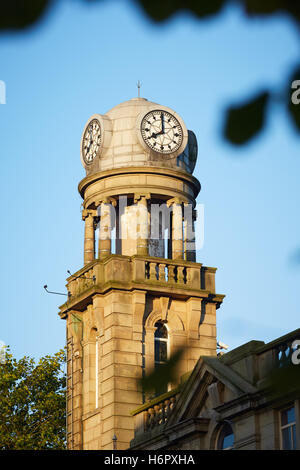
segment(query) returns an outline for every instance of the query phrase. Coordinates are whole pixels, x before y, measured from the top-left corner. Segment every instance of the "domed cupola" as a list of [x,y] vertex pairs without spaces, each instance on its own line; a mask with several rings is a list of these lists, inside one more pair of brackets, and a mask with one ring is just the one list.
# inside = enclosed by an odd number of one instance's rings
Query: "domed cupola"
[[197,154],[197,141],[193,131],[188,131],[181,117],[174,111],[168,107],[160,105],[143,98],[133,98],[114,107],[105,114],[94,114],[88,121],[84,129],[81,142],[81,159],[88,176],[98,172],[123,167],[136,167],[153,166],[180,169],[192,173],[196,162]]

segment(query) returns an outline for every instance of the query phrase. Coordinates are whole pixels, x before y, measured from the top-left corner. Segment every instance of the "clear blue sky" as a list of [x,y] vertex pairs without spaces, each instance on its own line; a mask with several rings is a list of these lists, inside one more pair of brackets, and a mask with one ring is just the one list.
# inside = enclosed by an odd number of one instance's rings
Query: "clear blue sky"
[[195,173],[203,187],[197,202],[205,204],[205,242],[198,254],[198,261],[218,268],[216,282],[218,292],[226,294],[224,304],[218,311],[218,338],[232,348],[252,339],[268,341],[299,327],[299,291],[300,269],[291,262],[291,256],[300,246],[299,189],[300,157],[300,139],[293,131],[280,107],[273,106],[266,131],[246,148],[237,149],[222,141],[221,132],[223,111],[227,104],[243,99],[267,85],[280,88],[288,79],[291,68],[299,57],[299,37],[294,26],[288,19],[279,16],[267,21],[245,19],[239,9],[230,8],[221,15],[208,21],[199,21],[190,15],[180,14],[161,27],[150,22],[132,2],[116,1],[93,3],[65,0],[58,4],[38,27],[27,33],[0,35],[0,79],[7,83],[7,105],[0,105],[2,199],[0,243],[1,249],[1,312],[0,337],[18,357],[26,354],[36,357],[55,352],[65,344],[65,324],[57,315],[62,298],[46,294],[42,286],[47,283],[51,290],[64,291],[67,268],[73,272],[83,265],[83,225],[80,212],[81,200],[76,186],[84,176],[79,155],[80,138],[85,121],[94,113],[104,113],[117,104],[137,95],[136,82],[142,80],[142,96],[176,110],[197,135],[199,152]]

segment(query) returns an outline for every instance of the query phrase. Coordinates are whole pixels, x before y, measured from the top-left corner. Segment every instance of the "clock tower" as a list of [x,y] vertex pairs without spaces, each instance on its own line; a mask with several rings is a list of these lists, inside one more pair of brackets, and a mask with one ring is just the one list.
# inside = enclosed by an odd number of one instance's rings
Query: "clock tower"
[[150,397],[142,390],[140,379],[157,367],[161,367],[179,349],[183,350],[173,381],[159,390],[154,385],[152,395],[164,393],[177,386],[184,375],[192,370],[201,355],[216,356],[216,311],[224,297],[215,293],[215,268],[204,266],[196,260],[194,225],[196,216],[195,201],[200,189],[200,182],[192,175],[197,157],[197,141],[193,131],[188,131],[180,116],[170,108],[149,101],[143,98],[135,98],[115,106],[105,114],[95,114],[86,122],[81,141],[81,159],[87,175],[79,184],[79,192],[83,199],[84,243],[84,266],[67,279],[68,301],[60,307],[60,317],[66,320],[67,336],[67,433],[69,449],[84,449],[109,450],[116,446],[118,450],[127,449],[133,436],[134,423],[131,413]]

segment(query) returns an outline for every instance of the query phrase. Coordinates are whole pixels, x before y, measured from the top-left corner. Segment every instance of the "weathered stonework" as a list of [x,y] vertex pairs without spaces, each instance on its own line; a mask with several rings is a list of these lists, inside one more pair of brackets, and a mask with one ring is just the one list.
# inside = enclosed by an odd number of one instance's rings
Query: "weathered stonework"
[[[220,432],[225,425],[230,425],[234,437],[231,448],[238,450],[283,450],[281,412],[289,408],[294,408],[295,417],[293,438],[294,442],[294,449],[300,449],[300,394],[299,365],[291,364],[292,346],[294,341],[300,339],[300,328],[267,344],[261,341],[252,341],[218,357],[200,357],[191,374],[186,377],[184,382],[166,394],[144,404],[132,412],[135,422],[135,436],[131,443],[131,450],[208,450],[218,449]],[[285,380],[275,381],[276,373]]]
[[[83,199],[83,218],[85,225],[84,254],[84,267],[67,279],[68,300],[60,309],[60,317],[67,320],[68,366],[68,410],[67,425],[69,449],[113,449],[113,436],[117,437],[117,449],[127,449],[134,435],[134,420],[131,412],[142,405],[145,398],[139,380],[154,368],[154,335],[157,322],[164,321],[168,328],[168,349],[170,356],[179,349],[184,350],[177,368],[177,376],[168,388],[177,387],[183,375],[193,370],[200,355],[216,357],[216,311],[225,296],[215,293],[215,268],[205,267],[195,261],[194,239],[188,239],[184,208],[189,203],[193,209],[201,184],[192,176],[197,150],[197,143],[194,134],[183,127],[183,140],[187,144],[180,155],[161,155],[143,147],[137,123],[143,114],[158,107],[175,114],[172,110],[143,99],[133,99],[114,108],[103,119],[106,130],[101,151],[92,164],[86,165],[87,175],[79,184],[79,191]],[[168,206],[171,215],[168,246],[165,253],[164,240],[152,239],[150,233],[152,203]],[[111,236],[113,226],[116,231],[114,251]],[[126,230],[137,235],[123,239]],[[99,240],[96,244],[95,230],[99,226]],[[126,196],[127,206],[122,208],[122,200]],[[111,216],[114,210],[116,214],[116,220]]]

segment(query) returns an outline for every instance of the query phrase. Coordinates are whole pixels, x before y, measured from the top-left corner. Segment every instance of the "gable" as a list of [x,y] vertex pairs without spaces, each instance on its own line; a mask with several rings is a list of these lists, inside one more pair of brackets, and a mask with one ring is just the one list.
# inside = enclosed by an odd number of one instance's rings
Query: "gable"
[[253,385],[248,382],[230,367],[222,363],[218,358],[212,357],[203,357],[200,358],[193,371],[182,390],[176,404],[168,421],[167,427],[184,420],[191,418],[201,417],[206,418],[210,417],[214,409],[223,404],[231,401],[248,394],[258,391]]

